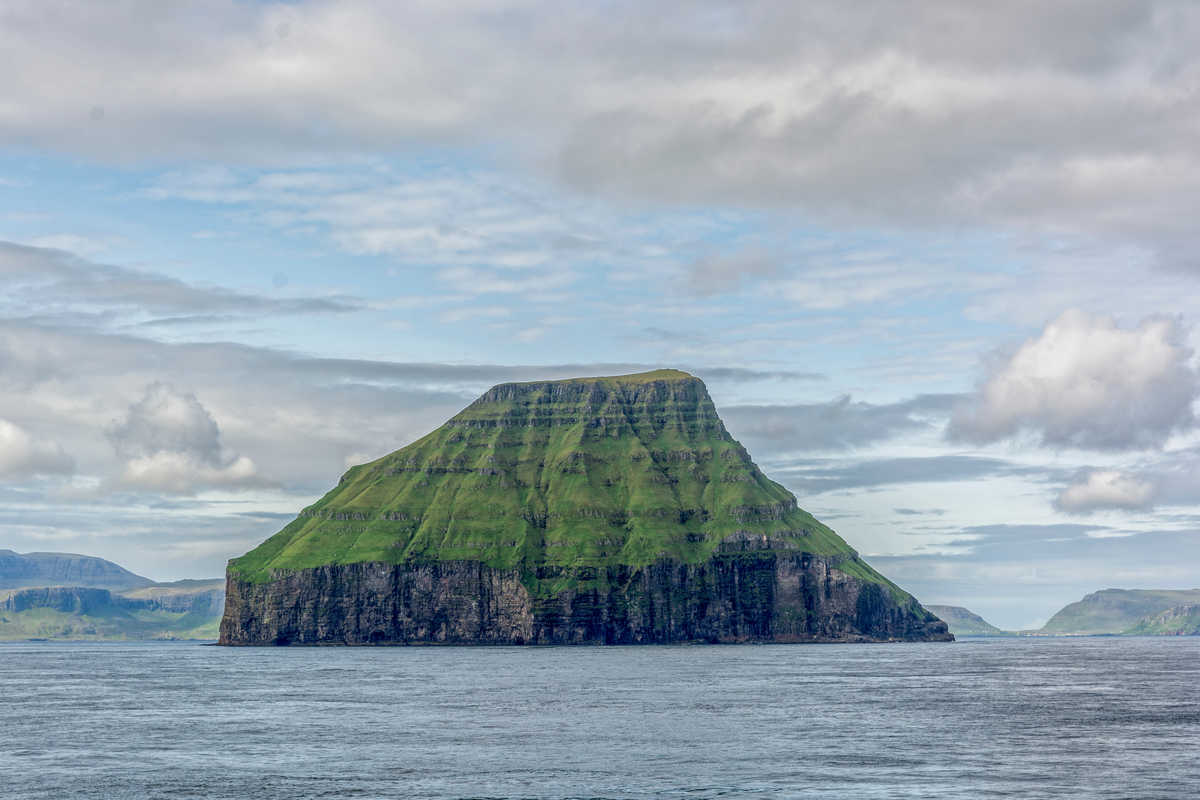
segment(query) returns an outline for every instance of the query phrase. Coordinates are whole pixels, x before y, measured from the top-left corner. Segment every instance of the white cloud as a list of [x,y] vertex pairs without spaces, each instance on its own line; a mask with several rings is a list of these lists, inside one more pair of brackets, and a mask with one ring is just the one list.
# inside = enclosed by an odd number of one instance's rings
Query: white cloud
[[143,397],[129,407],[125,419],[111,427],[108,432],[115,449],[125,463],[118,482],[124,486],[176,494],[191,494],[202,488],[247,488],[265,486],[252,460],[226,449],[221,441],[220,429],[212,416],[193,394],[180,392],[167,384],[153,383],[146,387]]
[[1134,475],[1116,470],[1097,470],[1091,472],[1084,478],[1064,488],[1055,500],[1055,506],[1061,510],[1074,513],[1085,513],[1101,509],[1117,509],[1136,510],[1149,508],[1154,501],[1155,489],[1153,484]]
[[148,455],[135,457],[128,461],[119,479],[120,484],[128,487],[172,494],[192,494],[202,488],[222,488],[241,489],[262,487],[268,484],[259,476],[254,461],[244,456],[236,456],[226,462],[213,465],[197,459],[194,454],[180,452],[160,451]]
[[11,478],[22,478],[37,474],[70,474],[74,468],[74,461],[57,442],[37,439],[23,428],[7,420],[0,418],[0,477]]
[[951,418],[950,436],[968,441],[992,442],[1027,432],[1037,434],[1044,445],[1105,450],[1161,446],[1173,432],[1191,428],[1195,423],[1192,407],[1199,385],[1182,325],[1176,320],[1159,317],[1146,319],[1135,328],[1120,328],[1114,319],[1070,310],[1046,326],[1040,336],[1026,341],[1011,357],[996,362],[972,399]]

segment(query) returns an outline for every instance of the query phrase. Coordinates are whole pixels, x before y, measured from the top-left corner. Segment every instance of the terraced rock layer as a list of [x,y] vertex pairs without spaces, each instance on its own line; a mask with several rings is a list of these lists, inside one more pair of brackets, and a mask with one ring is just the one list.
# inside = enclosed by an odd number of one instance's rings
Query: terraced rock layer
[[725,429],[702,382],[686,373],[664,370],[629,376],[499,385],[423,439],[376,461],[350,469],[332,491],[255,550],[230,562],[221,641],[226,644],[317,643],[594,643],[708,641],[948,640],[947,626],[869,566],[835,533],[802,510],[788,491],[767,478]]

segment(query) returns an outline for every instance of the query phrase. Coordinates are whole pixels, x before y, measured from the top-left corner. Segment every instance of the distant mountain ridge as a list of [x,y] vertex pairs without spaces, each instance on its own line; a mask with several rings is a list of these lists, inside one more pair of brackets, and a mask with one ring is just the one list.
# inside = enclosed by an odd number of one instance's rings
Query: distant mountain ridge
[[1161,636],[1200,635],[1200,604],[1188,604],[1173,607],[1157,615],[1144,618],[1124,632],[1129,635],[1148,635]]
[[1172,609],[1200,604],[1200,589],[1182,590],[1141,590],[1105,589],[1085,596],[1081,600],[1066,606],[1053,616],[1038,633],[1066,635],[1088,635],[1134,633],[1136,628],[1148,633],[1154,625],[1152,620]]
[[43,639],[70,640],[185,639],[215,639],[224,605],[224,579],[212,579],[157,583],[102,558],[64,553],[19,553],[0,549],[0,640]]
[[925,604],[925,608],[947,623],[950,631],[955,637],[966,636],[1015,636],[1013,632],[1003,630],[993,625],[978,615],[963,607]]
[[136,574],[110,561],[96,557],[65,553],[39,552],[20,554],[10,550],[0,550],[0,589],[42,586],[69,586],[123,590],[155,585],[153,580]]
[[18,588],[0,591],[0,640],[42,639],[73,640],[210,639],[216,639],[224,601],[224,582],[218,581],[189,581],[190,586],[182,587],[162,584],[119,593],[102,588],[62,586]]

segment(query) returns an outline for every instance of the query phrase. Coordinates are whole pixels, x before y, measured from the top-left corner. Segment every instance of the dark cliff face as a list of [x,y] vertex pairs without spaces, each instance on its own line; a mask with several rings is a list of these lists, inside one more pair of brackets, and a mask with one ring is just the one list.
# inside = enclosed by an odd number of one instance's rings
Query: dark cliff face
[[142,596],[124,596],[105,589],[69,586],[28,588],[15,591],[0,601],[0,610],[16,613],[34,609],[43,608],[75,614],[89,614],[112,608],[203,614],[215,616],[221,610],[224,598],[223,590],[217,589],[206,590],[189,593],[178,593],[146,594]]
[[0,610],[18,612],[39,608],[43,608],[75,614],[87,614],[99,609],[112,606],[118,601],[108,590],[82,587],[44,587],[19,590],[0,602]]
[[634,644],[704,642],[952,641],[946,625],[910,599],[898,603],[881,585],[845,574],[820,556],[766,552],[718,556],[700,565],[663,561],[644,567],[609,566],[599,589],[570,590],[535,600],[522,584],[520,572],[464,561],[404,565],[375,563],[324,566],[282,574],[270,583],[254,583],[229,575],[220,642],[229,645],[278,644]]

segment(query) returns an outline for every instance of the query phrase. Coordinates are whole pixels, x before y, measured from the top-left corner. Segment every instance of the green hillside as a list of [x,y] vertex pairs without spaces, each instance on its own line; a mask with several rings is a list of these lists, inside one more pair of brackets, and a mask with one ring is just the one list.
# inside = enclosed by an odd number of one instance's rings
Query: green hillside
[[1189,604],[1174,607],[1155,615],[1143,618],[1124,632],[1128,635],[1200,635],[1200,604]]
[[1133,590],[1107,589],[1087,595],[1081,600],[1064,607],[1047,622],[1040,632],[1058,634],[1118,634],[1126,631],[1136,625],[1144,618],[1154,616],[1178,606],[1200,603],[1200,590]]
[[470,560],[498,568],[520,569],[530,590],[539,595],[561,589],[564,581],[585,581],[608,565],[644,566],[662,559],[697,564],[717,553],[750,549],[797,550],[836,557],[841,570],[887,587],[896,597],[908,597],[864,563],[841,538],[802,509],[786,489],[766,477],[724,427],[701,380],[680,371],[662,370],[637,375],[498,385],[429,435],[387,456],[349,470],[334,489],[259,547],[229,564],[235,575],[253,582],[268,582],[273,572],[347,563]]
[[120,594],[92,587],[39,587],[0,591],[0,641],[36,638],[73,640],[217,639],[225,586],[222,581],[190,581],[173,584],[161,584]]
[[924,604],[925,608],[947,623],[951,632],[955,637],[970,636],[1016,636],[1013,632],[1003,630],[989,623],[978,615],[962,607]]

